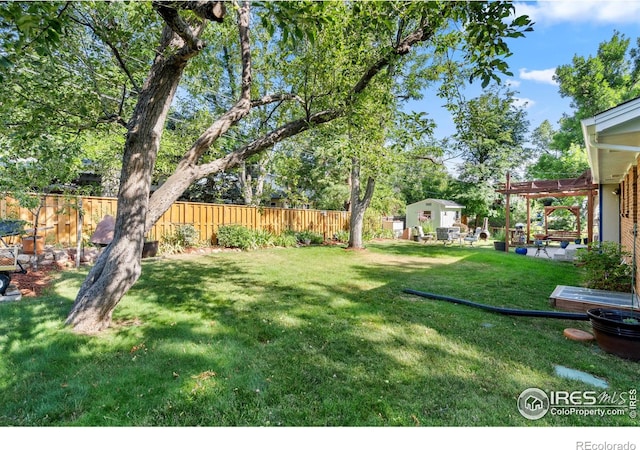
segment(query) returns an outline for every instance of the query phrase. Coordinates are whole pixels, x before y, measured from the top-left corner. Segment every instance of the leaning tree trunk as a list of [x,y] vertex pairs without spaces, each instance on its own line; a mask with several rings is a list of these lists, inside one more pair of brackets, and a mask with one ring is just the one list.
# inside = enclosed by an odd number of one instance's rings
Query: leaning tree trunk
[[368,177],[366,189],[363,197],[361,199],[360,161],[356,158],[352,158],[352,162],[351,179],[350,212],[349,237],[348,248],[356,249],[360,249],[364,248],[363,238],[364,218],[366,210],[369,205],[374,192],[375,182],[374,178]]
[[[182,67],[164,67],[156,76],[149,77],[148,89],[143,92],[126,140],[118,199],[118,207],[113,241],[104,251],[81,287],[67,321],[78,332],[97,332],[109,326],[111,319],[111,313],[123,295],[137,280],[141,272],[140,262],[144,240],[146,216],[151,185],[150,181],[166,116],[177,87]],[[143,101],[145,94],[157,101]],[[157,100],[164,97],[164,101]]]
[[133,116],[127,126],[128,130],[124,151],[114,237],[91,270],[79,291],[66,321],[76,331],[84,333],[94,333],[110,326],[112,312],[122,297],[137,280],[141,272],[141,259],[152,174],[166,118],[177,89],[186,62],[202,48],[186,44],[177,52],[170,50],[178,38],[167,25],[163,33],[163,42],[140,94]]

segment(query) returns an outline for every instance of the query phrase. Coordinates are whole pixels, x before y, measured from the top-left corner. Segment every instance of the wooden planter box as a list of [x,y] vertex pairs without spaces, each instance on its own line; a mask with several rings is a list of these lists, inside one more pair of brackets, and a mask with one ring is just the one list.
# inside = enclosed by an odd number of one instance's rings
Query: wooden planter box
[[[565,311],[576,312],[586,312],[590,309],[597,308],[609,308],[623,310],[632,310],[631,293],[607,291],[572,286],[558,285],[549,297],[550,305],[555,308]],[[638,299],[636,297],[635,302],[635,307],[637,308]]]

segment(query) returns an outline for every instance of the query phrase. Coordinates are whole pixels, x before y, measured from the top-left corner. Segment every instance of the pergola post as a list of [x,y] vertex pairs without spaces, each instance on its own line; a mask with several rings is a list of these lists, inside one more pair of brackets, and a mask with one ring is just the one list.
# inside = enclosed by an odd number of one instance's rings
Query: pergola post
[[507,172],[506,177],[506,191],[507,189],[506,198],[505,224],[505,252],[509,252],[510,237],[510,196],[509,191],[511,186],[510,181],[510,174],[511,173]]
[[526,200],[527,220],[527,226],[526,243],[529,244],[530,242],[530,237],[531,233],[530,226],[531,221],[530,216],[530,200],[529,196],[526,196]]

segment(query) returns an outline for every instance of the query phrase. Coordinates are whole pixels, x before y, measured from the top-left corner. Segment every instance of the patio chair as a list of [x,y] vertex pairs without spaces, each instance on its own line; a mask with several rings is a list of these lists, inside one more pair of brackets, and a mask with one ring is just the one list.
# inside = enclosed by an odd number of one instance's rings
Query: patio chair
[[460,227],[437,227],[436,230],[436,239],[440,241],[440,240],[444,241],[444,245],[451,244],[456,240],[460,238]]
[[539,256],[541,252],[541,251],[549,258],[551,257],[550,256],[547,250],[548,244],[549,244],[549,240],[545,239],[534,239],[534,244],[536,248],[536,252],[534,256]]
[[479,238],[482,231],[482,227],[477,227],[474,232],[475,233],[470,234],[464,238],[465,243],[466,241],[471,246],[473,246],[473,243],[478,241]]
[[425,234],[423,230],[422,226],[416,226],[417,237],[419,242],[422,241],[428,242],[434,239],[434,238],[433,234],[429,233]]

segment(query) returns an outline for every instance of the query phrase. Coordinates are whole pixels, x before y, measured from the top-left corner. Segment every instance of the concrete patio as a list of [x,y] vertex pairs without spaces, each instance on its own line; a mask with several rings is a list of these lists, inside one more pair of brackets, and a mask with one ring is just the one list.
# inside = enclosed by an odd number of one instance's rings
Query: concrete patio
[[570,243],[564,250],[558,245],[550,245],[545,247],[541,247],[539,251],[534,245],[529,245],[526,256],[533,257],[544,258],[559,261],[567,261],[571,262],[575,259],[577,250],[583,248],[587,248],[586,245]]

